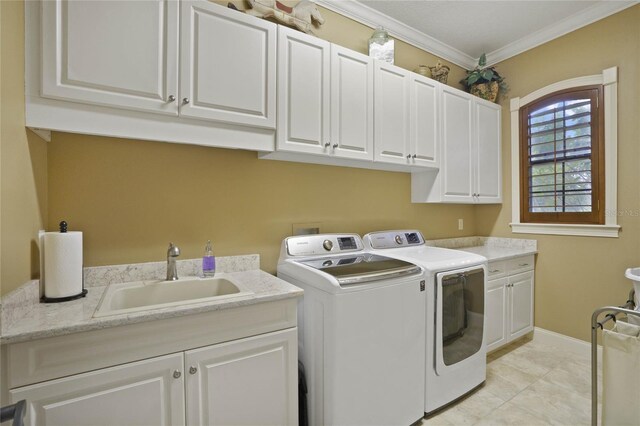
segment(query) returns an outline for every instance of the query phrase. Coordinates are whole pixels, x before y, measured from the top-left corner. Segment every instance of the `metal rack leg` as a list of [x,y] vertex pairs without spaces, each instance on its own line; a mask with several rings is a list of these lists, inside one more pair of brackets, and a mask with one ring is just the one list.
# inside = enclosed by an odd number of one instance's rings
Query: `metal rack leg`
[[597,426],[598,414],[598,383],[597,381],[598,375],[597,344],[597,336],[598,326],[592,326],[591,337],[591,362],[592,384],[592,411],[591,422],[592,426]]

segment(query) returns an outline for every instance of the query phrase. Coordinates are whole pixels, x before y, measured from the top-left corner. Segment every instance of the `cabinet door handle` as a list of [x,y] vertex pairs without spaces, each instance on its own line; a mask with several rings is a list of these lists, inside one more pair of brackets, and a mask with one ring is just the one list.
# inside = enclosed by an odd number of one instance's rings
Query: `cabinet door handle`
[[524,263],[522,264],[518,264],[519,267],[524,267],[529,265],[528,263]]
[[189,373],[193,375],[194,374],[197,372],[197,367],[193,366],[190,366],[189,371]]
[[496,270],[490,270],[489,273],[496,273],[501,271],[498,269],[494,269]]
[[189,98],[185,98],[187,97],[183,98],[183,104],[189,104],[190,102]]
[[168,100],[169,103],[174,102],[176,99],[174,95],[169,95]]
[[338,144],[336,143],[332,145],[332,148],[335,149],[338,147]]
[[406,156],[407,159],[410,159],[411,157],[410,153],[409,155],[408,153]]
[[414,153],[412,156],[413,159],[416,159],[417,157],[416,153],[415,155]]
[[179,370],[175,370],[173,373],[173,377],[176,379],[180,378],[181,376],[181,372]]
[[329,147],[331,144],[328,142],[327,141],[324,145],[324,147]]

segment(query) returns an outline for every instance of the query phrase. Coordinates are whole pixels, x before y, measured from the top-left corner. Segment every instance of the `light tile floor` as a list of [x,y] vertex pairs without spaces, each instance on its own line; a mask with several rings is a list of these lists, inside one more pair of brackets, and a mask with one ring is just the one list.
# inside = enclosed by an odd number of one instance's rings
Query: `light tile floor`
[[488,355],[487,376],[486,383],[472,394],[416,424],[429,426],[448,425],[590,425],[591,413],[591,369],[589,356],[581,356],[530,340],[521,340]]

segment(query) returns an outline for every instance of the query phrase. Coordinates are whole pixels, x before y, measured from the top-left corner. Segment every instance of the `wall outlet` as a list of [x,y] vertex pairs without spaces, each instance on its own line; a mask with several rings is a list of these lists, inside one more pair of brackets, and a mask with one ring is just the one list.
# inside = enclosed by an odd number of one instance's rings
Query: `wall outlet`
[[458,219],[458,230],[463,230],[464,228],[464,223],[463,219]]

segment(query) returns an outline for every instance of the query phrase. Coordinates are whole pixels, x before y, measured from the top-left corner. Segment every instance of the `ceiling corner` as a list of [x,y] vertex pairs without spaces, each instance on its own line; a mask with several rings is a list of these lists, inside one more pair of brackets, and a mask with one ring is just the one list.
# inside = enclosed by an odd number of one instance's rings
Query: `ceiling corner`
[[491,52],[487,53],[487,65],[490,66],[548,42],[583,27],[621,11],[629,7],[639,3],[639,1],[636,0],[632,1],[602,1],[595,5],[581,11],[543,29],[530,34]]
[[477,59],[434,38],[403,23],[354,0],[318,0],[314,1],[319,5],[356,21],[373,28],[381,24],[394,38],[401,40],[466,69],[471,69],[475,67],[477,63]]

